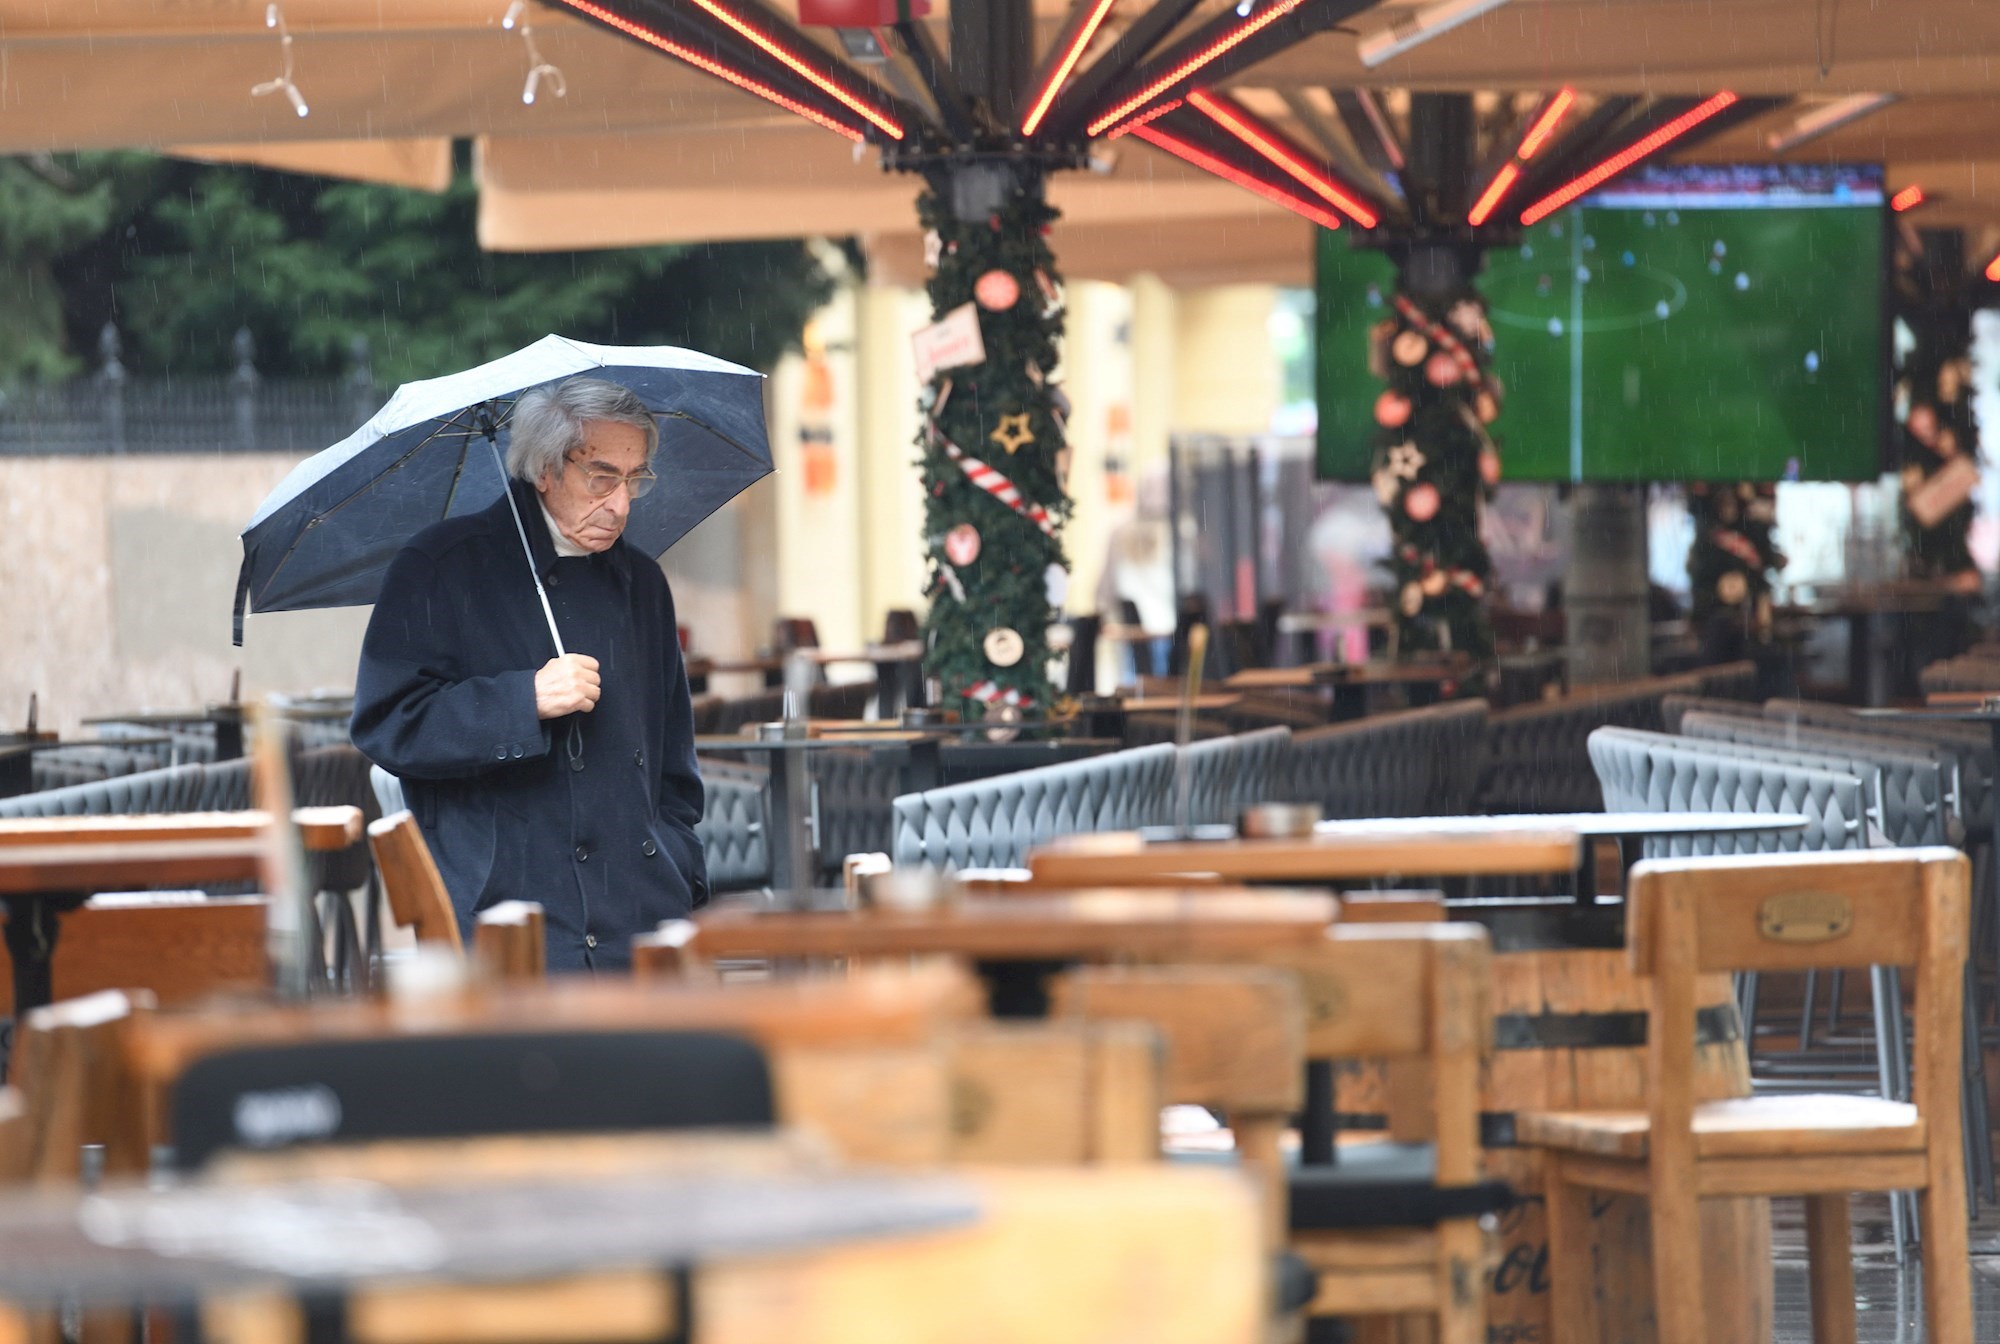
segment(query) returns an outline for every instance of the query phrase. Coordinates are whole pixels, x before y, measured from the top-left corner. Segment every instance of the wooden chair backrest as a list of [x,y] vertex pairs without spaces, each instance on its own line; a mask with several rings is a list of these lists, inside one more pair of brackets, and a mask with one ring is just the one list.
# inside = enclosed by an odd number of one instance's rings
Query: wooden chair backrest
[[1211,1106],[1234,1112],[1290,1112],[1301,1101],[1305,1003],[1295,979],[1281,972],[1250,966],[1158,967],[1082,967],[1059,976],[1052,986],[1051,1005],[1053,1017],[1091,1020],[1122,1019],[1141,1021],[1158,1030],[1167,1046],[1166,1101]]
[[493,980],[502,983],[536,982],[546,978],[546,944],[544,911],[540,904],[523,901],[506,901],[479,912],[475,921],[473,959]]
[[953,1162],[1056,1164],[1151,1160],[1159,1154],[1159,1114],[1164,1101],[1165,1048],[1160,1033],[1141,1022],[977,1022],[953,1029],[944,1044],[948,1088],[949,1158]]
[[653,931],[635,936],[632,943],[632,970],[637,979],[696,980],[713,980],[713,965],[698,950],[699,926],[692,920],[676,919],[661,922]]
[[[271,981],[268,935],[269,902],[261,897],[190,898],[174,893],[134,893],[94,899],[64,916],[51,972],[56,999],[70,1000],[108,990],[145,990],[167,1006],[192,1003],[222,992],[266,989]],[[0,959],[0,1003],[13,1001],[11,965]]]
[[368,827],[369,840],[392,916],[398,925],[413,928],[418,942],[440,944],[462,952],[463,944],[451,899],[414,817],[407,809],[378,820]]
[[149,995],[108,991],[30,1011],[18,1028],[10,1068],[11,1090],[18,1090],[17,1116],[7,1125],[13,1134],[0,1150],[8,1164],[0,1179],[47,1184],[72,1184],[80,1177],[83,1145],[104,1145],[106,1174],[134,1176],[147,1170],[149,1150],[140,1121],[136,1082],[125,1057],[125,1044],[135,1021],[154,1006]]
[[1653,1129],[1652,1160],[1656,1169],[1692,1161],[1694,1020],[1699,975],[1726,971],[1897,966],[1914,968],[1912,1099],[1930,1127],[1930,1144],[1957,1153],[1962,1060],[1964,968],[1969,948],[1970,863],[1953,848],[1921,849],[1810,853],[1641,862],[1632,873],[1628,938],[1633,965],[1649,986],[1647,1089]]
[[[1884,966],[1917,967],[1948,928],[1937,927],[1940,917],[1948,923],[1967,901],[1969,863],[1957,850],[1935,847],[1924,849],[1785,854],[1643,862],[1631,873],[1628,939],[1634,969],[1641,975],[1656,975],[1664,963],[1690,974]],[[1671,962],[1660,961],[1670,928],[1680,919],[1690,920],[1695,942]]]

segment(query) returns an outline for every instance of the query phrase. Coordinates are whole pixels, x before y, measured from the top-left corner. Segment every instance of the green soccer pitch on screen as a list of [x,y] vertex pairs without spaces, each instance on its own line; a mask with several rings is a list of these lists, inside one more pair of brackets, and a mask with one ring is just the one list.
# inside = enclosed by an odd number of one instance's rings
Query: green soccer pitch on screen
[[[1491,251],[1477,285],[1488,299],[1496,342],[1492,369],[1506,388],[1505,410],[1492,428],[1502,448],[1505,479],[1517,481],[1873,480],[1881,471],[1890,377],[1884,282],[1886,218],[1880,165],[1670,165],[1643,169],[1527,230],[1518,246]],[[1367,480],[1377,433],[1372,411],[1381,386],[1367,368],[1368,330],[1388,313],[1395,269],[1380,252],[1353,249],[1345,232],[1317,232],[1316,378],[1319,474],[1326,479]]]

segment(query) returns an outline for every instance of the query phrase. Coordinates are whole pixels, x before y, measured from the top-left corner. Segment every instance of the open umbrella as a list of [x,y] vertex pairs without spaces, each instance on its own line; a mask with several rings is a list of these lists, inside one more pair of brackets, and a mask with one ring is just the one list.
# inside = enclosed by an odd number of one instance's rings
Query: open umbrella
[[380,411],[350,437],[302,462],[268,496],[242,533],[244,552],[235,601],[234,640],[240,646],[246,613],[371,604],[394,555],[420,529],[443,519],[485,509],[505,494],[503,460],[513,407],[522,392],[579,373],[632,389],[658,418],[661,442],[654,466],[661,486],[633,503],[625,538],[657,557],[723,504],[774,469],[764,423],[761,375],[736,365],[678,347],[605,347],[551,335],[509,355],[461,373],[403,385]]

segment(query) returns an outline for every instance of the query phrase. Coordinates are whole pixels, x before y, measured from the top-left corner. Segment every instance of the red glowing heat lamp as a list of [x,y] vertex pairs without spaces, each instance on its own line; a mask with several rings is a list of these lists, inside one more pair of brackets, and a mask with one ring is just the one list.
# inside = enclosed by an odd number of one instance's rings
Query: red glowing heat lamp
[[1524,163],[1532,159],[1545,145],[1576,100],[1577,95],[1572,88],[1565,86],[1555,96],[1530,127],[1517,150],[1516,157]]
[[[693,4],[787,68],[828,97],[859,115],[894,140],[902,140],[906,132],[897,120],[846,88],[788,46],[715,0],[692,0]],[[820,124],[849,133],[819,114],[805,112],[800,105],[775,93],[745,73],[708,58],[698,58],[682,45],[591,0],[560,0],[565,5],[683,59]]]
[[1927,199],[1921,186],[1913,184],[1894,194],[1890,200],[1890,208],[1897,213],[1903,213],[1924,203]]
[[1087,127],[1087,134],[1092,137],[1100,135],[1167,89],[1185,80],[1207,65],[1299,7],[1306,0],[1278,0],[1267,8],[1226,33],[1110,110],[1094,119]]
[[801,25],[843,28],[861,28],[891,25],[927,17],[932,9],[928,0],[800,0],[797,8]]
[[1521,216],[1522,225],[1531,225],[1560,209],[1591,190],[1618,175],[1739,101],[1733,92],[1721,92],[1675,118],[1625,149],[1605,160],[1559,189],[1531,205]]
[[1218,98],[1203,90],[1190,91],[1186,101],[1260,156],[1328,202],[1364,228],[1373,228],[1378,222],[1377,214],[1300,154],[1280,136],[1261,124],[1232,102]]
[[1060,90],[1116,0],[1097,0],[1065,46],[1060,57],[1051,68],[1047,79],[1030,103],[1030,110],[1021,123],[1021,133],[1025,136],[1035,134]]
[[2000,254],[1997,254],[1985,269],[1984,274],[1987,280],[2000,283]]
[[678,58],[703,71],[854,141],[863,141],[864,133],[860,128],[841,122],[789,97],[749,74],[704,55],[685,45],[590,0],[559,0],[566,6],[616,30]]
[[1131,133],[1163,150],[1329,229],[1338,229],[1342,223],[1339,216],[1313,203],[1270,184],[1170,132],[1148,123],[1133,126]]
[[1474,227],[1479,227],[1485,223],[1499,203],[1517,182],[1521,171],[1516,163],[1510,161],[1502,167],[1468,213],[1468,223]]

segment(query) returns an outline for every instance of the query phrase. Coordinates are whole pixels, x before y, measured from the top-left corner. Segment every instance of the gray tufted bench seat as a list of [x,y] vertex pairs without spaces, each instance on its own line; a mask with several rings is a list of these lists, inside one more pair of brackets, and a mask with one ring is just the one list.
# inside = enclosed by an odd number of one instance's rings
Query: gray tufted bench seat
[[1175,767],[1175,747],[1154,745],[896,797],[892,860],[899,865],[998,868],[1022,866],[1030,849],[1060,835],[1166,824],[1171,820]]
[[1965,834],[1958,807],[1957,758],[1942,749],[1797,724],[1776,723],[1763,719],[1701,711],[1687,714],[1682,721],[1682,733],[1689,738],[1811,753],[1872,765],[1880,774],[1881,809],[1880,823],[1890,844],[1912,846],[1957,843]]
[[1193,743],[1184,750],[1183,779],[1176,787],[1186,789],[1186,821],[1190,824],[1232,824],[1253,804],[1280,799],[1285,786],[1292,733],[1285,727],[1272,727],[1248,733]]
[[1964,823],[1974,838],[1991,834],[1995,761],[1990,734],[1984,725],[1950,722],[1929,722],[1907,719],[1884,720],[1863,716],[1843,706],[1801,700],[1775,699],[1764,702],[1763,717],[1780,722],[1795,722],[1905,742],[1923,742],[1952,751],[1959,759]]
[[1866,782],[1857,774],[1705,749],[1706,743],[1608,727],[1591,733],[1587,745],[1605,811],[1795,813],[1809,818],[1804,831],[1682,836],[1647,841],[1647,856],[1680,857],[1695,855],[1856,848],[1868,845]]
[[1318,803],[1329,819],[1469,814],[1487,739],[1488,704],[1475,698],[1374,716],[1294,734],[1284,795],[1292,801]]

